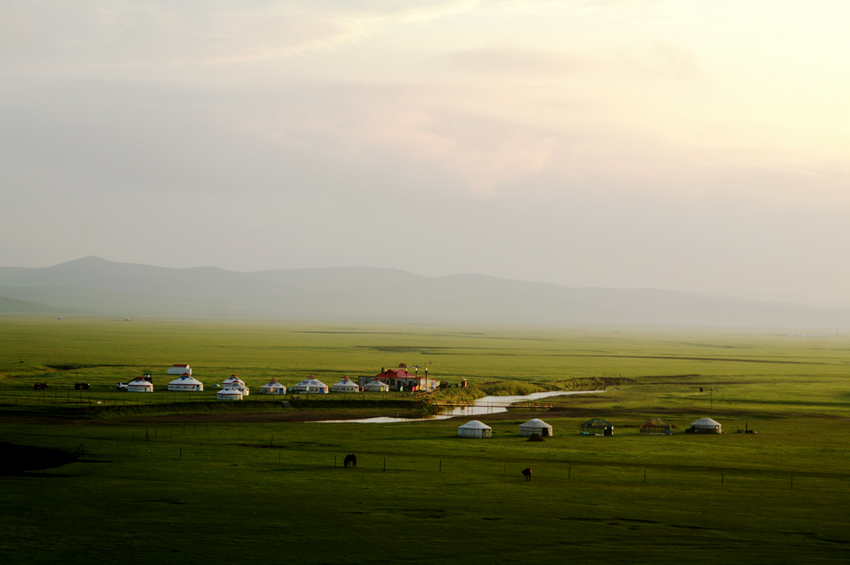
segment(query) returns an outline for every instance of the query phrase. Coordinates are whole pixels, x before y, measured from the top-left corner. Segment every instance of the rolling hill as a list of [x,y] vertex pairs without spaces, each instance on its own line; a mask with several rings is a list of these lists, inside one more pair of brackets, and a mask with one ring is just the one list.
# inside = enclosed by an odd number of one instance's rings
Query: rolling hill
[[832,332],[850,327],[850,309],[836,309],[691,294],[654,289],[573,288],[470,274],[439,277],[426,277],[398,270],[367,267],[283,270],[242,273],[211,267],[177,269],[112,262],[94,256],[44,268],[0,267],[0,312],[43,314],[70,311],[92,315],[180,318],[346,321],[545,325],[550,326],[631,326],[767,327],[791,331],[814,329]]

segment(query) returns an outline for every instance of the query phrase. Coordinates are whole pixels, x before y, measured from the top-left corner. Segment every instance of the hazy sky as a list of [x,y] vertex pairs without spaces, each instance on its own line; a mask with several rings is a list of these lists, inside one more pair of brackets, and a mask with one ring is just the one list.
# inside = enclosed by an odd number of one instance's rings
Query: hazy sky
[[437,275],[472,272],[575,286],[648,287],[813,303],[850,304],[850,3],[843,1],[650,0],[472,1],[238,1],[7,0],[0,3],[0,265],[40,267],[94,254],[115,261],[178,267],[209,265],[244,271],[286,268],[367,265]]

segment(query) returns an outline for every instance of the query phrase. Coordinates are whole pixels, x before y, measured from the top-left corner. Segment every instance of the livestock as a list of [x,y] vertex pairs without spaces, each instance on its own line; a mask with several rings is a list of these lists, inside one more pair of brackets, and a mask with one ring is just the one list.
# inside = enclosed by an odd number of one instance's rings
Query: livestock
[[348,454],[344,459],[344,467],[346,468],[350,466],[353,468],[357,468],[357,459],[355,454]]
[[531,480],[532,471],[530,468],[526,468],[521,472],[524,477],[526,482],[530,482]]

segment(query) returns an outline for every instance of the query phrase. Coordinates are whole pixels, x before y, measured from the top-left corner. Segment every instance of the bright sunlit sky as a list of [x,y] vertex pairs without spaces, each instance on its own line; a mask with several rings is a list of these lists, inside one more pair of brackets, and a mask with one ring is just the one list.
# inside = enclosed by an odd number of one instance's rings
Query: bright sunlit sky
[[92,254],[114,261],[181,267],[209,265],[240,271],[357,265],[396,268],[431,276],[471,272],[572,286],[645,287],[818,304],[850,304],[850,3],[839,1],[656,0],[468,1],[220,1],[13,0],[0,3],[0,266],[44,267]]

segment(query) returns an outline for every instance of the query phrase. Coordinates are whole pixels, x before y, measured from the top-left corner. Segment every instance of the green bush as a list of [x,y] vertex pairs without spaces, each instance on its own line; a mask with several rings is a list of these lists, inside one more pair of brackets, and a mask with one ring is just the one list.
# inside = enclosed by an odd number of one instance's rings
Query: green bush
[[525,383],[513,380],[503,381],[483,384],[481,387],[487,395],[494,396],[507,396],[526,395],[546,390],[533,383]]

